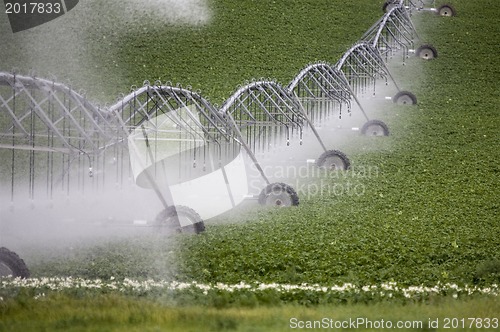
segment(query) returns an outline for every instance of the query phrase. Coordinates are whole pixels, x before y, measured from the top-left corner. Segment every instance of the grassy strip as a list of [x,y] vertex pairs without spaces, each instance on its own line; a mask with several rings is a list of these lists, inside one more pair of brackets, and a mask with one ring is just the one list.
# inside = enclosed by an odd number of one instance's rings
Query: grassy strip
[[[368,321],[375,325],[382,320],[396,325],[398,321],[409,322],[415,327],[408,330],[424,330],[443,331],[446,318],[480,317],[484,319],[497,317],[500,310],[500,304],[497,300],[486,298],[458,301],[447,298],[433,298],[429,304],[410,304],[404,307],[391,303],[381,303],[376,306],[360,304],[340,307],[320,306],[309,308],[302,306],[288,305],[275,307],[261,306],[253,308],[232,308],[222,309],[192,306],[186,307],[173,307],[156,302],[114,294],[102,295],[82,295],[77,297],[60,294],[52,294],[38,299],[24,298],[20,301],[0,302],[0,330],[5,331],[143,331],[167,330],[172,331],[221,331],[225,330],[240,331],[283,331],[307,322],[322,321],[327,327],[334,326],[335,322],[350,321],[364,319],[355,327],[360,330],[370,330]],[[474,326],[467,331],[482,330]],[[439,328],[433,329],[434,325],[437,320]],[[464,323],[470,323],[466,318]],[[325,330],[339,330],[333,328]]]

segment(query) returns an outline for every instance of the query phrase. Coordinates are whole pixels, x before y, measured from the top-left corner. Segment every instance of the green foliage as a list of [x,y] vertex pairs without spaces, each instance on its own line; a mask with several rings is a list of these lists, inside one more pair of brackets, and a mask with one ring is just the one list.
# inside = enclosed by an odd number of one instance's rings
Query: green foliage
[[138,237],[119,238],[78,245],[62,253],[57,248],[50,256],[48,251],[39,254],[35,253],[25,258],[35,263],[29,267],[40,277],[47,277],[58,276],[108,279],[112,278],[121,279],[129,277],[143,279],[147,278],[170,279],[177,277],[175,268],[178,259],[173,250],[177,247],[177,240],[173,237],[153,237],[142,236]]
[[496,259],[497,260],[488,260],[481,263],[476,267],[475,281],[484,281],[492,283],[500,283],[500,260]]
[[160,79],[191,85],[202,90],[205,95],[220,103],[227,99],[237,86],[252,78],[271,77],[285,83],[290,81],[297,72],[308,63],[315,60],[324,60],[334,62],[369,27],[369,23],[377,19],[380,12],[373,9],[378,6],[370,1],[358,1],[354,2],[302,0],[286,1],[239,1],[223,0],[210,2],[214,17],[209,26],[196,28],[158,27],[153,30],[133,31],[120,39],[121,45],[118,61],[123,63],[128,76],[134,79]]

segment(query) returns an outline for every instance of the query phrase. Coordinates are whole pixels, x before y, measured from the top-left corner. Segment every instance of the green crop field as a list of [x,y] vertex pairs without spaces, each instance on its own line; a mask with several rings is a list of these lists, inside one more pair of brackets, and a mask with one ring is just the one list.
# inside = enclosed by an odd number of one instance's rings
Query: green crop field
[[[445,319],[489,318],[489,325],[464,325],[465,330],[495,330],[491,323],[500,319],[498,293],[500,281],[499,165],[500,39],[497,32],[500,9],[496,0],[473,1],[453,0],[457,17],[440,17],[424,11],[411,16],[421,39],[416,44],[429,43],[436,47],[440,56],[428,62],[411,56],[404,67],[398,57],[390,61],[391,71],[404,88],[417,94],[418,105],[403,107],[389,103],[375,114],[392,130],[389,137],[364,137],[352,134],[342,147],[356,167],[344,173],[297,180],[303,194],[299,207],[270,209],[249,205],[206,222],[207,231],[199,236],[139,237],[123,241],[111,239],[90,244],[76,244],[62,253],[23,249],[22,255],[39,284],[19,281],[0,283],[0,331],[136,331],[221,331],[281,331],[290,329],[292,316],[302,321],[364,317],[374,320],[418,320],[424,323],[415,330],[445,330]],[[137,20],[99,17],[84,27],[85,56],[81,48],[37,48],[39,54],[31,59],[18,48],[1,48],[1,71],[16,67],[25,73],[36,65],[40,76],[55,75],[87,91],[89,98],[104,104],[146,80],[190,84],[216,103],[222,103],[238,85],[253,78],[272,77],[286,85],[307,63],[322,60],[334,63],[382,14],[382,1],[297,0],[291,1],[248,1],[209,0],[211,18],[206,24],[161,24],[150,18],[137,25]],[[28,42],[52,34],[57,27],[47,27],[19,37]],[[355,194],[325,190],[311,193],[310,188],[348,186],[362,188]],[[180,284],[156,285],[154,280],[174,281]],[[94,1],[92,10],[111,11]],[[438,318],[441,323],[437,329],[430,322]],[[83,280],[53,279],[71,277]],[[66,55],[67,63],[57,60]]]

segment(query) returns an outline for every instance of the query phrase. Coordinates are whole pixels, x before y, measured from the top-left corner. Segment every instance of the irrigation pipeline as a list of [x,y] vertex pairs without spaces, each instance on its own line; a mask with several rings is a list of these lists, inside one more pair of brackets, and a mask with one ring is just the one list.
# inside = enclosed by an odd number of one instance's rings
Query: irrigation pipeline
[[[289,146],[297,141],[302,144],[303,130],[310,129],[325,152],[326,146],[315,127],[335,116],[341,117],[344,110],[351,114],[353,101],[368,121],[369,117],[358,97],[370,90],[374,94],[377,80],[391,81],[398,92],[402,91],[385,64],[397,53],[406,59],[417,35],[411,20],[411,10],[420,7],[413,1],[392,1],[390,8],[335,64],[320,62],[307,65],[286,87],[271,80],[261,80],[250,82],[236,90],[219,109],[200,94],[176,85],[146,82],[111,106],[103,108],[94,105],[83,96],[64,84],[40,78],[0,72],[0,155],[3,160],[10,159],[10,175],[0,174],[0,181],[10,182],[11,202],[26,192],[17,187],[28,177],[29,199],[45,194],[51,198],[55,190],[63,190],[68,196],[71,191],[101,190],[111,183],[116,186],[132,176],[139,185],[144,180],[159,193],[158,173],[168,186],[190,181],[222,169],[228,186],[224,167],[244,152],[250,157],[265,182],[270,184],[259,163],[259,155],[273,153],[273,148]],[[172,204],[169,199],[158,194],[164,206]]]

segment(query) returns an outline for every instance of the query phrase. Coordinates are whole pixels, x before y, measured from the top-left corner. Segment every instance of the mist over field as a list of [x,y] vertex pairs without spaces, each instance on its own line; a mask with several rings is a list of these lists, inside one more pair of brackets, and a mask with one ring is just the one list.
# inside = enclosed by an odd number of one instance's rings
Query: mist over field
[[[29,74],[69,84],[77,90],[94,92],[94,97],[98,91],[110,91],[110,74],[115,82],[122,80],[125,73],[118,60],[122,37],[132,31],[153,32],[165,26],[176,27],[201,27],[210,23],[212,14],[206,0],[109,0],[105,1],[95,0],[82,0],[70,11],[56,19],[31,29],[16,33],[12,33],[6,13],[0,12],[0,71],[15,71],[21,74]],[[113,100],[118,92],[114,91],[112,96],[99,95],[95,101],[102,102]],[[127,86],[143,83],[139,82],[130,82]],[[142,66],[147,63],[141,63],[137,66]],[[125,88],[123,93],[129,92]]]

